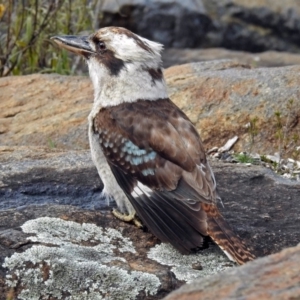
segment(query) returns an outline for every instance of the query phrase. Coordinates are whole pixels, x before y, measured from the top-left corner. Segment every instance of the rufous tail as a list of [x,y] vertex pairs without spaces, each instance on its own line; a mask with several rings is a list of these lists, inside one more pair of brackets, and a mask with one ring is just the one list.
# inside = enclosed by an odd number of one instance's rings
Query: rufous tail
[[256,258],[251,252],[251,251],[245,244],[238,235],[233,232],[229,225],[224,219],[216,206],[207,204],[202,204],[202,209],[206,212],[207,216],[207,222],[208,228],[207,230],[208,234],[212,239],[224,252],[228,257],[230,259],[241,265]]

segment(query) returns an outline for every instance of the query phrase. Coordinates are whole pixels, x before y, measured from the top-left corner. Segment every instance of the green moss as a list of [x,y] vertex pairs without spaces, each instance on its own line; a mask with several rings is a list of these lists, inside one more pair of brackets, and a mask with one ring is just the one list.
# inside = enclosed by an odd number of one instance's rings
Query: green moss
[[240,154],[235,154],[234,157],[235,158],[237,162],[244,163],[251,163],[251,165],[254,161],[254,159],[250,156],[244,153],[238,153]]

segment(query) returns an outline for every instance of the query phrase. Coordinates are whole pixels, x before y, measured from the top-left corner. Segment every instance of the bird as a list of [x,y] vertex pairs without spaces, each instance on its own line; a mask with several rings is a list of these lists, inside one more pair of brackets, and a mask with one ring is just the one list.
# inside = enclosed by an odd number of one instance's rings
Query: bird
[[212,239],[225,253],[230,259],[238,264],[243,264],[254,259],[254,255],[244,242],[230,227],[221,214],[217,206],[218,198],[215,177],[207,159],[203,143],[195,127],[183,111],[178,108],[169,98],[163,73],[161,53],[163,49],[163,45],[140,36],[124,28],[111,26],[102,28],[87,36],[55,36],[51,38],[58,46],[83,57],[86,61],[94,90],[94,102],[88,118],[89,127],[88,132],[92,159],[104,184],[103,193],[108,199],[114,199],[118,207],[112,213],[120,219],[129,222],[133,221],[138,227],[144,226],[161,241],[172,245],[182,254],[194,253],[208,247],[208,238]]

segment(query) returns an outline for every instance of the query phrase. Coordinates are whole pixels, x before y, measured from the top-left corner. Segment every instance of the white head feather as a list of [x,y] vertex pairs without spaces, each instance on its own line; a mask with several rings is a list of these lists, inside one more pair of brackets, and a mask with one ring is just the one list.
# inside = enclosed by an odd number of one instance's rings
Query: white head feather
[[[168,96],[165,82],[162,74],[160,80],[154,80],[150,71],[161,72],[161,53],[163,46],[134,34],[124,28],[112,27],[108,27],[99,30],[94,34],[89,37],[90,47],[97,53],[97,41],[102,41],[105,45],[107,50],[103,54],[95,55],[91,55],[87,60],[90,76],[94,85],[95,95],[94,112],[96,113],[101,107],[114,106],[126,102],[133,102],[139,99],[152,100],[167,98]],[[117,72],[112,72],[109,65],[115,60],[115,67],[121,67]]]

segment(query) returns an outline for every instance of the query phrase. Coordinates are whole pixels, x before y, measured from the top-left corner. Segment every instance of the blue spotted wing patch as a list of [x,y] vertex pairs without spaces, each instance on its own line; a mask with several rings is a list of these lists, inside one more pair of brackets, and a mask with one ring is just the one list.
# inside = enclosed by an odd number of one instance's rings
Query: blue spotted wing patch
[[104,130],[98,129],[99,141],[103,152],[110,164],[114,165],[127,175],[131,175],[143,182],[150,177],[155,177],[155,170],[158,165],[159,167],[159,157],[153,149],[149,148],[145,149],[138,146],[128,139],[115,132],[109,132],[108,130]]
[[[129,140],[123,139],[123,141],[124,145],[122,146],[121,150],[124,154],[125,157],[125,161],[130,163],[133,166],[138,166],[155,160],[157,153],[150,148],[149,150],[139,148],[139,147]],[[154,169],[148,168],[150,169],[142,169],[141,171],[145,176],[150,175],[154,175]]]

